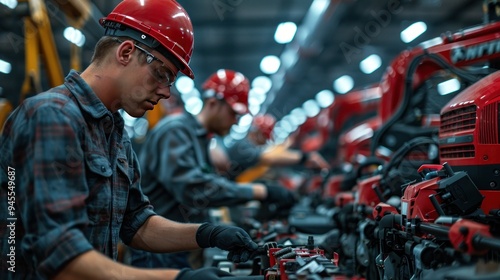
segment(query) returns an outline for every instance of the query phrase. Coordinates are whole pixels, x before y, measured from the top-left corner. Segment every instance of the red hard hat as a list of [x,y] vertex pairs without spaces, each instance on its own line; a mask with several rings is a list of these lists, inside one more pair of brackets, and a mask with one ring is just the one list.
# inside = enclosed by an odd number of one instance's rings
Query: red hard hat
[[180,4],[173,0],[124,0],[118,4],[108,16],[100,20],[101,25],[106,28],[105,35],[114,36],[126,36],[138,41],[158,51],[175,64],[181,72],[193,79],[194,75],[191,69],[188,65],[193,51],[194,41],[194,37],[192,24],[188,14]]
[[214,96],[220,99],[224,99],[233,109],[233,110],[239,114],[245,114],[249,112],[248,107],[248,94],[250,89],[250,85],[248,80],[242,73],[231,70],[221,69],[209,77],[203,84],[202,88],[205,92],[203,96],[208,97]]
[[260,130],[266,139],[271,139],[271,135],[275,125],[276,121],[276,120],[273,116],[268,114],[263,114],[265,115],[258,115],[254,117],[252,126],[253,125],[256,129]]

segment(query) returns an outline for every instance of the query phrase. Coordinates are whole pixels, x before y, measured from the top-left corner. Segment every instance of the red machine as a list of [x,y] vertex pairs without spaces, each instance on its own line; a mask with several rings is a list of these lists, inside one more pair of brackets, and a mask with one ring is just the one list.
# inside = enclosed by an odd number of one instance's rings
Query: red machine
[[303,279],[310,279],[361,280],[365,279],[358,276],[353,276],[349,277],[341,274],[338,265],[339,257],[337,253],[334,253],[332,258],[327,258],[323,250],[314,246],[314,242],[311,235],[307,245],[303,246],[278,248],[270,243],[265,244],[267,257],[262,260],[264,261],[269,260],[268,268],[265,271],[265,280],[280,280]]
[[[342,153],[353,151],[346,159],[364,158],[356,154],[371,142],[369,155],[389,161],[383,167],[381,176],[376,175],[369,178],[356,178],[357,189],[355,196],[358,202],[371,207],[385,198],[381,193],[390,179],[386,171],[389,165],[396,166],[394,158],[400,157],[411,163],[432,159],[436,162],[438,152],[432,158],[431,153],[421,154],[424,149],[439,146],[443,168],[426,165],[420,171],[425,174],[418,179],[417,165],[411,173],[403,169],[399,176],[414,181],[405,185],[402,197],[401,215],[396,215],[397,210],[388,204],[378,204],[373,208],[381,210],[373,213],[379,229],[380,246],[373,246],[373,239],[361,237],[362,245],[355,247],[361,252],[379,251],[377,260],[366,257],[368,270],[375,264],[380,268],[379,272],[387,278],[402,279],[417,270],[422,271],[449,265],[453,262],[453,252],[444,250],[449,241],[424,240],[420,238],[433,234],[436,226],[428,224],[442,221],[441,217],[479,216],[481,204],[486,212],[500,209],[499,196],[490,200],[486,198],[500,180],[500,167],[496,171],[494,165],[488,166],[496,155],[491,144],[499,144],[498,99],[493,98],[493,92],[474,84],[494,70],[483,66],[500,59],[500,22],[465,30],[459,33],[443,35],[440,43],[430,46],[422,45],[402,53],[387,69],[380,85],[382,92],[378,120],[381,125],[374,134],[373,128],[377,125],[360,124],[354,129],[345,133],[351,139],[364,139],[364,141],[349,140]],[[437,94],[437,84],[455,78],[460,86],[446,95]],[[462,167],[470,167],[478,171],[489,171],[490,177],[481,177],[488,182],[479,183],[471,173]],[[443,113],[447,110],[457,112],[450,115],[454,121],[449,127],[444,124]],[[405,147],[414,144],[417,148],[418,140],[425,138],[431,139],[420,144],[421,150],[416,154]],[[407,257],[415,259],[415,263],[403,270],[395,264],[403,265]],[[435,253],[443,253],[443,259],[438,261],[426,260]],[[473,131],[475,127],[490,128],[481,135]],[[401,191],[403,185],[396,181],[390,188]],[[451,129],[444,139],[439,126]],[[481,122],[478,111],[487,105],[483,114],[486,119]],[[443,159],[443,147],[449,147],[449,157]],[[490,144],[489,154],[477,144]],[[500,82],[500,78],[488,81],[489,88],[498,88],[490,84]],[[358,228],[365,224],[370,225],[369,221],[360,221]],[[482,102],[474,103],[474,99],[481,97]],[[475,90],[476,94],[465,95],[471,90]],[[452,108],[448,106],[441,110],[447,104],[455,104]],[[474,164],[482,159],[483,165]],[[449,102],[455,96],[456,103]],[[461,237],[468,243],[469,237]],[[478,139],[489,139],[487,143]],[[436,143],[438,132],[440,141]],[[478,112],[469,112],[477,108]],[[457,109],[468,109],[463,112]],[[352,214],[345,217],[353,218]]]
[[340,135],[339,140],[339,153],[337,158],[339,162],[352,164],[354,166],[358,165],[371,155],[370,146],[370,142],[376,130],[382,125],[380,117],[374,117],[358,125]]
[[492,239],[489,227],[486,225],[467,220],[460,219],[451,226],[449,232],[449,238],[454,247],[460,251],[472,255],[484,255],[488,251],[489,247],[499,249],[500,240]]
[[500,142],[499,136],[500,72],[495,72],[467,89],[450,101],[443,109],[441,113],[441,125],[439,133],[440,143],[440,156],[441,162],[447,162],[456,170],[466,171],[475,183],[485,198],[481,207],[486,214],[495,209],[500,209],[500,149],[498,149]]
[[[440,110],[451,98],[465,87],[474,83],[487,74],[489,70],[482,67],[487,63],[500,58],[500,48],[498,47],[500,32],[500,22],[495,22],[453,33],[442,34],[440,43],[430,46],[423,44],[415,48],[403,52],[390,64],[385,73],[380,84],[382,91],[379,112],[379,116],[383,125],[374,136],[371,147],[372,155],[376,154],[377,149],[383,146],[391,150],[395,150],[411,139],[421,135],[431,135],[437,130],[431,125],[436,123],[436,117]],[[426,94],[421,86],[426,82],[431,81],[438,83],[451,79],[452,77],[457,79],[461,87],[448,95],[432,94]],[[422,95],[422,104],[416,104],[412,97]]]
[[423,222],[434,223],[439,216],[446,216],[459,217],[471,214],[477,210],[481,205],[483,197],[468,175],[464,171],[454,172],[446,162],[443,166],[427,165],[423,165],[418,172],[425,176],[422,182],[417,183],[406,186],[401,202],[401,213],[407,220],[418,219]]
[[[335,168],[342,169],[344,164],[348,163],[352,163],[357,160],[350,156],[356,154],[369,156],[369,143],[367,138],[373,137],[373,131],[372,126],[374,125],[378,127],[379,123],[368,121],[368,126],[366,129],[371,129],[372,134],[368,133],[364,128],[367,120],[371,120],[376,113],[376,109],[378,108],[381,94],[381,88],[377,85],[373,85],[363,89],[352,91],[344,95],[338,96],[333,104],[329,109],[329,118],[333,124],[328,141],[330,142],[324,147],[334,147],[335,150],[324,152],[329,154],[334,158],[330,161]],[[332,197],[336,195],[341,189],[341,185],[344,180],[345,175],[341,173],[331,176],[324,190],[325,196]],[[345,131],[355,131],[346,137]]]
[[[500,22],[495,22],[453,33],[442,35],[440,43],[430,46],[421,45],[411,50],[402,52],[387,69],[380,84],[382,95],[380,102],[379,113],[377,117],[346,132],[342,139],[344,145],[339,153],[346,160],[352,161],[366,157],[366,146],[370,143],[370,155],[386,160],[391,157],[393,152],[419,136],[434,137],[440,135],[440,143],[441,163],[448,162],[454,169],[467,171],[485,197],[485,210],[500,208],[499,200],[491,195],[500,185],[500,168],[496,168],[493,159],[497,157],[492,145],[499,143],[498,122],[495,94],[494,77],[487,78],[460,94],[463,88],[476,82],[493,71],[489,68],[484,68],[485,64],[495,62],[500,58]],[[428,93],[428,89],[422,86],[424,82],[431,81],[436,84],[453,78],[457,79],[461,87],[447,95]],[[442,124],[439,130],[437,114],[447,104],[442,113]],[[478,170],[485,172],[490,176],[479,176]],[[482,134],[473,131],[483,127]],[[486,129],[491,124],[495,129]],[[421,102],[411,100],[416,97]],[[374,132],[379,125],[379,130]],[[480,94],[482,99],[478,100]]]
[[[344,150],[350,146],[359,147],[356,144],[347,146],[345,142],[351,143],[353,141],[363,141],[366,139],[359,139],[358,136],[363,135],[370,135],[370,133],[363,129],[370,129],[372,122],[368,122],[370,123],[367,128],[357,126],[359,125],[363,126],[366,122],[375,116],[379,105],[381,94],[381,88],[377,85],[373,85],[362,89],[358,90],[347,93],[347,94],[338,96],[330,110],[330,118],[333,123],[332,137],[336,137],[334,139],[336,147],[339,147],[339,154],[337,154],[334,164],[339,165],[350,160],[351,151]],[[355,132],[349,135],[347,139],[343,139],[342,135],[348,131],[353,131],[354,129]],[[373,136],[373,130],[371,135]]]
[[[330,260],[325,258],[323,250],[315,248],[298,247],[300,248],[285,247],[287,248],[270,248],[268,251],[270,269],[266,272],[265,279],[269,280],[273,279],[286,280],[290,279],[288,275],[307,275],[311,272],[307,270],[309,266],[314,266],[315,270],[319,266],[323,267],[322,271],[317,271],[323,276],[331,276],[337,269],[335,262],[339,260],[337,255],[337,259]],[[313,261],[314,265],[308,264]]]
[[[300,126],[297,137],[298,145],[305,151],[318,150],[322,148],[333,147],[337,147],[337,143],[340,133],[374,116],[378,107],[381,94],[381,90],[376,84],[359,90],[352,91],[344,95],[337,95],[334,102],[328,107],[322,110],[316,117],[307,119],[305,123]],[[336,150],[325,152],[328,157],[334,157]],[[337,161],[332,164],[337,165]]]

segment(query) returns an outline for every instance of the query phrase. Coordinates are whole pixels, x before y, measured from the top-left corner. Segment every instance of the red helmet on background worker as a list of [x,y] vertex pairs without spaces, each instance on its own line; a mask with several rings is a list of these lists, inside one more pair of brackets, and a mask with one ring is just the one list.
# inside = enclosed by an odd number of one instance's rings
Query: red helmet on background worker
[[220,69],[209,77],[203,84],[202,87],[204,91],[203,97],[214,97],[225,100],[237,114],[245,114],[249,112],[248,107],[248,96],[250,88],[250,84],[249,81],[242,73],[226,69]]
[[112,12],[106,17],[101,19],[100,23],[105,29],[105,35],[112,36],[122,36],[129,37],[159,52],[168,59],[172,61],[181,72],[193,79],[194,75],[192,69],[188,66],[193,51],[194,41],[193,27],[189,16],[182,6],[174,0],[124,0],[116,6]]
[[252,126],[256,129],[260,131],[267,140],[271,140],[272,132],[276,123],[276,119],[271,115],[267,114],[261,114],[263,115],[258,115],[254,117],[252,124]]

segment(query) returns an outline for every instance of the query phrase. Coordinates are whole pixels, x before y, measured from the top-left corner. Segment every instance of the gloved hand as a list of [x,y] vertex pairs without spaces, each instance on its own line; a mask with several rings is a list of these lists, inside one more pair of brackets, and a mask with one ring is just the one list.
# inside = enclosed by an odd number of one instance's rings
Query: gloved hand
[[187,268],[182,269],[175,279],[176,280],[214,280],[229,276],[235,276],[227,272],[214,267],[209,267],[207,268],[203,268],[195,270],[194,270]]
[[283,186],[277,185],[272,185],[266,184],[267,192],[268,193],[265,202],[277,204],[278,208],[290,208],[295,205],[298,200],[295,193],[287,189]]
[[208,223],[203,223],[198,229],[196,235],[196,241],[201,248],[213,247],[217,247],[223,250],[229,251],[228,260],[235,262],[243,262],[247,261],[252,253],[258,249],[258,246],[243,229],[234,226],[224,225],[212,225]]

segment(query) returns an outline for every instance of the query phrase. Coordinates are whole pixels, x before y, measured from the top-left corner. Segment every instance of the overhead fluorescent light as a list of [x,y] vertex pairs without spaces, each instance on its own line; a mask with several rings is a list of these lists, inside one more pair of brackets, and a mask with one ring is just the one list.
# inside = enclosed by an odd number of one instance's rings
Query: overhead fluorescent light
[[0,72],[7,74],[11,73],[12,67],[10,63],[0,59]]
[[438,45],[443,43],[443,39],[441,37],[437,37],[420,43],[420,46],[425,49]]
[[354,85],[354,82],[351,76],[347,75],[345,75],[340,77],[334,81],[333,86],[336,92],[342,94],[346,93],[352,89]]
[[418,22],[414,23],[407,28],[401,32],[400,36],[402,41],[406,43],[408,43],[412,41],[422,34],[427,30],[427,25],[423,22],[419,21],[421,22]]
[[262,93],[260,88],[251,88],[249,92],[248,103],[251,104],[256,104],[261,105],[266,99],[267,95]]
[[243,127],[249,127],[251,124],[253,119],[252,115],[248,114],[244,114],[246,115],[241,116],[240,120],[239,118],[238,126]]
[[11,9],[13,9],[17,6],[18,2],[19,1],[13,0],[0,0],[0,4],[2,4],[6,6]]
[[183,94],[187,94],[191,92],[194,88],[194,81],[186,76],[181,76],[179,77],[178,77],[175,83],[175,86],[179,93]]
[[76,45],[79,47],[83,46],[86,40],[84,34],[79,30],[72,27],[67,27],[64,31],[63,35],[67,40]]
[[297,26],[295,23],[291,22],[285,22],[279,24],[274,35],[274,38],[277,43],[282,44],[286,44],[292,41],[294,37],[297,30]]
[[301,108],[294,108],[290,113],[291,116],[293,116],[295,121],[297,125],[301,125],[302,124],[306,121],[307,117],[305,111]]
[[334,99],[334,95],[332,91],[326,89],[321,91],[316,94],[315,98],[318,104],[321,108],[325,108],[329,106],[333,103]]
[[454,92],[460,89],[461,87],[460,81],[458,79],[455,78],[439,83],[437,87],[439,95],[446,95]]
[[315,0],[311,5],[310,10],[315,13],[318,14],[322,13],[326,11],[326,9],[330,3],[330,1],[328,0]]
[[271,88],[272,86],[272,82],[270,78],[266,76],[259,76],[255,78],[254,78],[251,84],[252,88],[256,89],[257,88],[261,89],[262,90],[257,90],[258,93],[262,93],[264,94],[268,92]]
[[261,71],[266,74],[273,74],[277,72],[280,66],[280,59],[276,56],[272,55],[270,55],[265,57],[261,60],[260,67]]
[[250,114],[255,115],[256,115],[260,112],[261,106],[261,104],[249,104],[249,108]]
[[306,116],[311,118],[316,116],[320,111],[321,110],[318,104],[315,100],[307,100],[302,106],[302,107],[305,112]]
[[192,96],[186,100],[185,103],[185,107],[186,111],[194,115],[196,115],[200,112],[201,112],[203,106],[203,102],[200,98],[195,96]]
[[280,122],[280,126],[284,131],[289,133],[293,132],[296,128],[292,123],[292,122],[289,115],[286,115]]
[[382,63],[381,57],[375,54],[372,54],[360,62],[360,70],[366,74],[370,74],[372,73],[380,67]]

